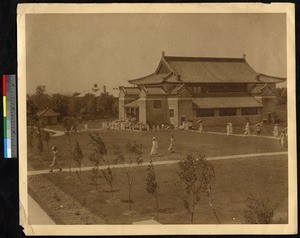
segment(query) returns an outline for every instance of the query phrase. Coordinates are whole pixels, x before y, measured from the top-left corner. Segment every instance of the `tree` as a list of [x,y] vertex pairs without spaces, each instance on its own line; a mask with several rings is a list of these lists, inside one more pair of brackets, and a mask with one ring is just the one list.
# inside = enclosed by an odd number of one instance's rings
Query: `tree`
[[151,195],[155,196],[156,208],[156,217],[158,218],[159,209],[158,198],[158,191],[159,187],[157,183],[156,178],[155,172],[153,164],[151,157],[150,158],[150,164],[147,169],[146,186],[146,191]]
[[60,119],[64,117],[68,116],[69,106],[69,98],[67,96],[63,95],[56,93],[58,94],[53,94],[50,100],[50,107],[55,111],[59,113]]
[[40,156],[42,154],[44,150],[43,145],[43,125],[41,121],[36,121],[37,133],[37,140],[38,138],[37,148],[39,152]]
[[91,179],[95,186],[95,189],[97,192],[98,188],[98,183],[99,169],[99,165],[101,160],[104,161],[104,156],[107,155],[107,150],[105,145],[98,133],[92,133],[94,134],[89,134],[90,142],[90,144],[92,144],[94,148],[94,150],[92,154],[91,154],[89,158],[91,162],[92,162],[94,166],[92,170],[91,177]]
[[[38,110],[42,110],[50,106],[51,105],[50,98],[46,91],[46,86],[44,85],[38,85],[36,89],[36,93],[30,97],[31,102],[32,100],[32,106],[33,104],[35,108],[36,106]],[[35,110],[37,111],[36,108]]]
[[77,168],[78,166],[79,172],[76,170],[76,174],[77,174],[82,184],[81,168],[82,161],[83,157],[83,153],[81,149],[80,145],[77,139],[76,140],[74,150],[72,154],[73,160],[75,161]]
[[35,94],[38,95],[45,95],[46,93],[46,86],[44,85],[40,85],[36,87],[36,91]]
[[[127,179],[128,197],[129,210],[131,211],[132,209],[131,203],[133,202],[132,199],[132,190],[134,182],[135,169],[136,165],[141,165],[142,163],[142,157],[141,159],[142,151],[142,144],[138,144],[134,141],[133,143],[129,142],[129,140],[125,146],[126,157],[123,153],[119,147],[114,145],[114,147],[115,163],[119,162],[119,161],[123,163],[124,165],[122,168],[125,173]],[[132,164],[135,162],[137,164]],[[127,165],[124,163],[128,163]]]
[[[194,155],[192,154],[188,154],[185,159],[179,162],[179,169],[178,174],[181,181],[184,185],[187,198],[184,202],[184,204],[187,209],[191,214],[191,222],[193,225],[194,219],[194,215],[195,207],[200,200],[201,193],[205,192],[209,197],[210,204],[219,223],[221,223],[212,205],[210,197],[211,193],[211,186],[215,178],[215,174],[213,166],[205,159],[205,155],[198,154]],[[190,198],[191,202],[188,201],[188,198]],[[189,207],[191,203],[191,208]]]
[[51,138],[51,135],[49,131],[43,130],[42,129],[42,134],[43,138],[46,142],[48,150],[49,152],[49,142]]
[[81,106],[80,99],[82,98],[77,98],[74,94],[73,96],[69,98],[69,102],[68,115],[71,116],[78,116],[80,114],[81,110]]
[[277,104],[280,105],[286,105],[287,103],[287,89],[286,87],[284,88],[276,88]]
[[71,131],[73,123],[73,119],[70,117],[65,117],[63,120],[63,126],[64,126],[66,130],[65,135],[67,136],[69,144],[69,152],[70,156],[68,157],[69,163],[69,177],[71,174],[71,169],[72,159],[71,161],[72,153],[72,148]]
[[256,198],[253,196],[248,196],[247,201],[247,206],[244,210],[244,217],[247,223],[254,224],[270,224],[273,216],[274,214],[273,208],[271,207],[269,199],[265,198]]

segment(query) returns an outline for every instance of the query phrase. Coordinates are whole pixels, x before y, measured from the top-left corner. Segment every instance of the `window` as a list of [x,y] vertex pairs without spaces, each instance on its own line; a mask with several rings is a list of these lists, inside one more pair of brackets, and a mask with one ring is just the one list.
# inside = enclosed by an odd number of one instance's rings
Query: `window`
[[170,118],[174,118],[174,109],[169,109],[169,116]]
[[214,109],[199,109],[197,112],[197,117],[213,117],[214,115]]
[[235,116],[236,114],[236,108],[223,108],[221,109],[220,110],[219,115],[222,116]]
[[154,100],[154,107],[153,105],[154,109],[161,109],[162,107],[162,105],[161,100]]
[[258,113],[258,108],[242,108],[241,111],[241,115],[257,115]]
[[229,84],[206,84],[205,87],[205,92],[246,92],[247,90],[247,84],[244,84],[233,83]]

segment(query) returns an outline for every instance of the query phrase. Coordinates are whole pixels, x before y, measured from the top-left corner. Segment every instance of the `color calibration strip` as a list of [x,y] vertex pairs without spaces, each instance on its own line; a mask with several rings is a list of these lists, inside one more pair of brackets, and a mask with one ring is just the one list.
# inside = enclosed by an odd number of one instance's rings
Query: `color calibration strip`
[[16,118],[17,114],[16,111],[16,79],[15,75],[2,75],[3,107],[3,135],[4,143],[3,148],[4,154],[4,158],[17,158],[17,125]]

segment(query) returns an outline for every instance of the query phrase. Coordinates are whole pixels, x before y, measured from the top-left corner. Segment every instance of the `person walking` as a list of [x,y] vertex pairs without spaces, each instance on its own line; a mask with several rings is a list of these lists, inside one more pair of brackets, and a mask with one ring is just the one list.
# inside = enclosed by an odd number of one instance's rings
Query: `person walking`
[[198,121],[199,125],[199,132],[203,132],[203,125],[202,120],[200,120]]
[[158,131],[160,131],[160,127],[158,123],[156,129]]
[[88,124],[86,123],[85,122],[84,127],[85,131],[88,131]]
[[279,135],[279,131],[278,124],[275,124],[273,131],[273,133],[274,137],[278,137]]
[[233,133],[233,127],[232,122],[229,122],[229,134],[232,135]]
[[50,166],[50,172],[54,171],[53,170],[54,165],[57,165],[59,169],[59,173],[60,171],[61,173],[62,169],[60,165],[58,157],[59,157],[58,152],[56,146],[53,146],[52,148],[53,158],[52,162]]
[[256,135],[258,136],[261,135],[262,125],[262,123],[256,123],[258,124],[254,124],[256,125],[254,126],[256,131]]
[[245,128],[245,131],[244,135],[250,135],[250,126],[248,121]]
[[152,140],[152,146],[150,154],[151,156],[156,155],[157,155],[158,143],[155,137],[153,137]]
[[229,123],[227,123],[226,128],[226,134],[227,136],[230,135],[230,127]]
[[280,143],[282,148],[284,148],[286,145],[286,134],[284,129],[282,129],[282,131],[280,135]]
[[173,134],[170,139],[170,145],[168,149],[171,153],[174,153],[175,152],[174,147],[175,140]]

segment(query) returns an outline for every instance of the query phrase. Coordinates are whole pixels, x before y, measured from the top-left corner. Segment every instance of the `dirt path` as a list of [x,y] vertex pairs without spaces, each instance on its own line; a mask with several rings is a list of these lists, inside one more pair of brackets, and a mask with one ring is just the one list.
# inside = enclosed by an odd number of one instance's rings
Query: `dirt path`
[[[287,152],[272,152],[270,153],[259,153],[249,154],[235,155],[223,156],[211,157],[207,157],[207,160],[223,160],[232,159],[243,158],[264,157],[280,155],[286,155],[289,153]],[[160,165],[175,164],[179,162],[181,160],[167,160],[163,161],[154,161],[153,164],[156,165]],[[35,171],[28,171],[29,176],[42,174],[46,174],[50,173],[49,170],[37,170]],[[125,166],[125,167],[130,165],[128,164],[119,164],[115,165],[111,165],[112,168],[121,168]],[[92,169],[94,167],[90,166],[87,166],[89,167],[83,167],[82,166],[81,171],[87,171]],[[134,164],[131,165],[134,166],[148,166],[150,162],[144,162],[140,165]],[[107,166],[99,166],[99,170],[107,169]],[[73,172],[77,170],[78,170],[78,168],[71,168],[72,173]],[[68,169],[64,169],[63,171],[68,171]]]

